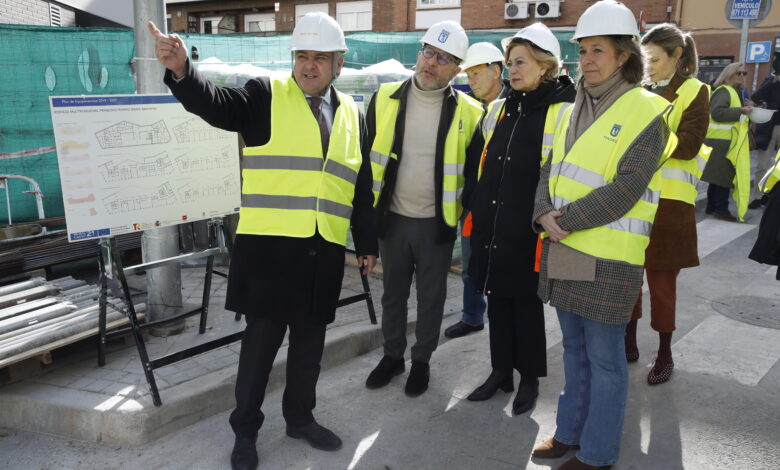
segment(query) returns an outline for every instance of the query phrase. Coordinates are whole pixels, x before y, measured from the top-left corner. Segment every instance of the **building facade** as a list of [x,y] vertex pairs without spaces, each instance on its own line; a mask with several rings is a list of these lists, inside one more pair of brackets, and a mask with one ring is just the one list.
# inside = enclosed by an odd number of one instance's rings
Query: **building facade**
[[[295,19],[311,11],[323,11],[336,18],[346,31],[394,32],[423,30],[438,21],[449,19],[458,22],[467,30],[484,29],[517,29],[540,20],[552,28],[573,29],[582,12],[593,4],[593,0],[550,0],[546,1],[516,0],[347,0],[340,1],[294,0],[281,1],[253,0],[220,1],[214,0],[168,0],[166,3],[170,32],[210,33],[289,32],[294,28]],[[648,24],[673,20],[677,1],[672,0],[627,0],[626,4]]]

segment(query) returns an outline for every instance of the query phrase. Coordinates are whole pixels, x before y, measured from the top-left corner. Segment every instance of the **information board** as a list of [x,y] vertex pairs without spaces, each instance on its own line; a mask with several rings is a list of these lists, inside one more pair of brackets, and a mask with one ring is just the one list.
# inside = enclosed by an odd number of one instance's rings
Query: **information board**
[[237,212],[240,205],[240,177],[237,134],[212,127],[200,118],[187,112],[172,95],[154,95],[63,96],[49,97],[69,241],[77,241],[222,216]]

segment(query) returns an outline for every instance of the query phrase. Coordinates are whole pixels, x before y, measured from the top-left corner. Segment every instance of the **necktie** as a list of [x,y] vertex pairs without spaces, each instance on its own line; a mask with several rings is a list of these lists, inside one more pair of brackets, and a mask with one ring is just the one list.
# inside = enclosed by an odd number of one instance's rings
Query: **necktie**
[[320,105],[323,98],[313,96],[309,97],[311,110],[318,124],[320,132],[323,155],[323,159],[327,154],[329,139],[329,133],[326,121],[320,110]]

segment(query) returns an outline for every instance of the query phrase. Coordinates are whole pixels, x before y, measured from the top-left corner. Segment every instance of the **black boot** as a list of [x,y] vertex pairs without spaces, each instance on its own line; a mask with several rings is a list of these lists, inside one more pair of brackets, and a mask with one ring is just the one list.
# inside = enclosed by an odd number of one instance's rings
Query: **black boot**
[[394,376],[398,375],[404,372],[405,368],[405,363],[403,359],[394,359],[388,356],[383,356],[379,363],[372,371],[369,375],[366,381],[366,387],[370,389],[376,389],[386,386]]
[[499,388],[505,392],[508,393],[514,390],[512,372],[493,370],[490,375],[483,384],[473,391],[467,398],[470,401],[484,401],[490,399],[496,392]]
[[231,470],[253,470],[257,469],[259,460],[256,448],[256,437],[244,437],[236,436],[234,447],[231,454]]
[[518,386],[518,390],[513,403],[513,414],[518,415],[530,410],[535,404],[538,393],[538,389],[539,383],[538,378],[535,377],[528,379],[523,378]]

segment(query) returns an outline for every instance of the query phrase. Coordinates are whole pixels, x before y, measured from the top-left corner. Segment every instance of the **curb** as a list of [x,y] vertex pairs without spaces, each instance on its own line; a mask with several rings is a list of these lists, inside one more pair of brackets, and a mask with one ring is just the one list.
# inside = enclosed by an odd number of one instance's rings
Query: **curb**
[[[101,395],[43,384],[18,383],[5,387],[0,395],[0,426],[84,441],[105,442],[130,446],[141,446],[213,415],[233,408],[237,364],[204,375],[164,390],[162,407],[154,406],[148,393],[139,399],[118,395],[107,400]],[[380,347],[383,343],[380,325],[372,325],[366,320],[353,324],[336,327],[327,332],[321,367],[324,371]],[[267,394],[285,384],[287,345],[283,345],[280,349],[269,377]],[[416,324],[416,312],[410,312],[407,324],[407,335],[414,331]],[[445,319],[460,312],[454,311],[443,314]]]

